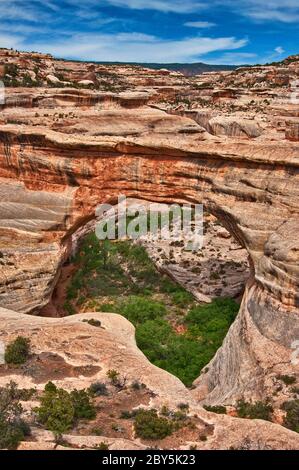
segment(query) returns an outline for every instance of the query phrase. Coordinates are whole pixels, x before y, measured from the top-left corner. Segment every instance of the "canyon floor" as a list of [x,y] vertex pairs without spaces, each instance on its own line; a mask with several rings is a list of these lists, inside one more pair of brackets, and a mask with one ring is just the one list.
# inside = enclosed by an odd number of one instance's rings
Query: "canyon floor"
[[[190,77],[177,72],[122,65],[105,65],[57,60],[48,55],[0,49],[0,74],[5,85],[5,102],[0,107],[0,291],[1,343],[6,349],[18,336],[30,339],[30,353],[22,365],[0,364],[0,396],[4,395],[9,382],[14,381],[10,395],[11,402],[22,404],[22,418],[32,429],[18,441],[18,449],[145,449],[299,449],[299,373],[295,350],[299,337],[298,207],[299,125],[298,89],[299,55],[268,66],[244,67],[231,71],[206,73]],[[72,285],[83,263],[73,261],[95,225],[97,204],[104,203],[115,205],[120,194],[126,195],[133,206],[143,201],[167,204],[204,203],[204,247],[197,252],[186,251],[182,242],[155,241],[148,235],[139,241],[156,270],[149,287],[158,286],[151,301],[166,303],[165,318],[179,337],[190,341],[190,332],[184,323],[189,301],[196,313],[224,298],[232,299],[240,305],[238,315],[207,362],[187,384],[171,373],[151,363],[138,347],[140,326],[112,309],[125,295],[117,291],[101,299],[96,272],[85,272],[78,285]],[[62,395],[73,411],[72,390],[92,390],[96,383],[100,393],[80,397],[86,408],[90,399],[94,413],[76,419],[61,432],[36,409],[48,400]],[[177,309],[159,290],[164,278],[180,286]],[[154,438],[140,424],[144,417],[165,430]],[[98,290],[96,298],[86,298],[85,281]],[[127,278],[135,281],[132,271],[127,269]],[[127,264],[122,257],[120,265],[124,270]],[[151,412],[142,416],[141,408]]]

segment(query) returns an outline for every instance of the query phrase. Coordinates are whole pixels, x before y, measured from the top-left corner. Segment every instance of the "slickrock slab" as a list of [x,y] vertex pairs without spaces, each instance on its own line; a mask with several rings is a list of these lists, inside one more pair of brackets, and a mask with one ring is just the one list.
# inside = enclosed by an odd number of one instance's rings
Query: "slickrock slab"
[[[105,381],[107,369],[115,369],[121,374],[127,377],[128,383],[137,378],[154,393],[150,405],[159,408],[164,405],[175,409],[178,403],[189,403],[191,415],[197,415],[200,421],[197,430],[210,428],[207,441],[197,440],[194,444],[200,449],[223,449],[248,447],[253,449],[257,448],[268,449],[297,449],[299,444],[299,435],[277,425],[263,421],[239,419],[210,413],[201,408],[190,392],[177,378],[151,364],[136,346],[133,326],[121,316],[115,314],[103,313],[82,314],[60,319],[43,318],[25,315],[0,308],[0,317],[1,325],[0,340],[6,344],[18,335],[23,335],[30,339],[32,354],[54,353],[64,358],[68,365],[86,367],[91,365],[99,367],[100,371],[91,376],[67,376],[59,380],[54,380],[55,384],[68,390],[85,388],[96,380]],[[63,436],[67,444],[79,449],[92,448],[102,442],[108,443],[110,449],[141,449],[145,446],[137,439],[128,440],[107,438],[103,436],[88,436],[67,434]],[[23,450],[38,449],[69,449],[63,445],[56,446],[52,433],[33,428],[33,441],[21,443],[19,448]],[[13,379],[22,389],[34,386],[40,391],[45,385],[35,381],[34,375],[13,375],[8,369],[0,374],[0,385],[4,385]],[[103,327],[94,327],[82,321],[93,318],[101,321]],[[193,443],[187,442],[179,448],[188,448]],[[32,402],[32,407],[36,406],[36,402]],[[45,382],[51,379],[49,376]]]
[[[3,51],[0,55],[3,74],[11,64],[18,64],[20,84],[26,69],[33,73],[36,57],[42,64],[39,78],[42,86],[33,88],[7,89],[6,106],[2,106],[0,118],[0,174],[1,180],[0,223],[0,305],[22,313],[37,313],[49,300],[58,279],[61,266],[71,251],[71,234],[94,218],[96,206],[103,202],[116,203],[119,195],[159,202],[204,203],[206,210],[218,218],[228,231],[248,253],[250,264],[250,275],[238,318],[211,364],[207,373],[196,382],[196,399],[214,403],[230,403],[242,396],[249,398],[265,398],[271,390],[274,373],[299,374],[291,360],[293,343],[299,339],[299,273],[298,269],[299,191],[299,144],[293,119],[298,118],[298,105],[291,101],[294,97],[293,82],[299,77],[298,56],[275,65],[241,68],[232,72],[208,74],[190,78],[164,71],[153,71],[131,66],[110,67],[99,65],[56,61],[50,56]],[[65,68],[63,81],[70,84],[63,88],[52,88],[47,82],[47,75],[56,76],[62,72],[61,67]],[[83,79],[95,82],[95,90],[77,88]],[[98,86],[104,76],[109,78],[109,92]],[[209,127],[211,120],[214,125],[213,136]]]

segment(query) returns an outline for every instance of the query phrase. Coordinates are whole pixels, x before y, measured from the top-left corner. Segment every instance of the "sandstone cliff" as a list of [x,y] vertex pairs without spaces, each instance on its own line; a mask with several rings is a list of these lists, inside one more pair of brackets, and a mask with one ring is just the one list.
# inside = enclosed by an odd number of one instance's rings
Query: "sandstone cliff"
[[[206,210],[216,216],[248,253],[251,272],[237,320],[232,326],[222,347],[209,365],[208,372],[200,377],[192,394],[195,401],[231,404],[241,397],[260,399],[272,394],[276,374],[298,374],[298,365],[291,362],[293,342],[299,340],[298,201],[299,143],[297,137],[298,105],[288,102],[290,78],[298,76],[298,64],[291,62],[287,71],[270,69],[245,70],[217,75],[202,78],[185,86],[185,78],[168,76],[144,71],[142,81],[137,73],[125,83],[126,94],[111,93],[105,94],[95,90],[41,88],[7,89],[7,101],[0,114],[0,175],[1,179],[0,230],[0,305],[20,313],[12,318],[29,326],[28,321],[21,313],[37,313],[48,302],[59,275],[59,269],[71,250],[70,241],[72,233],[94,217],[96,206],[102,202],[116,203],[119,194],[151,201],[204,203]],[[82,67],[86,72],[86,66],[68,63],[72,80],[83,78]],[[167,393],[187,393],[174,378],[168,379],[177,385],[167,387]],[[57,64],[50,58],[42,58],[47,71],[57,72]],[[190,106],[184,106],[184,91],[197,106],[190,115]],[[129,78],[131,69],[120,68],[113,73]],[[274,80],[276,84],[275,92],[265,86]],[[219,92],[214,92],[224,76],[226,80]],[[179,95],[181,100],[176,107],[173,97]],[[21,61],[15,55],[4,61]],[[72,320],[60,320],[62,324],[72,324]],[[201,103],[206,113],[197,109]],[[152,73],[159,83],[153,82]],[[164,79],[170,88],[165,89]]]

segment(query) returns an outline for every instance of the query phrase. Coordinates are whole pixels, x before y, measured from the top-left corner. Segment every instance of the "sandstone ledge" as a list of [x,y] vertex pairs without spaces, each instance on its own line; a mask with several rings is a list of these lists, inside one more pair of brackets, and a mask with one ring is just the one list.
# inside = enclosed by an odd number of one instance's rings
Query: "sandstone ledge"
[[[97,365],[101,370],[93,376],[68,377],[54,382],[58,385],[68,389],[87,387],[96,380],[103,380],[107,370],[113,368],[124,374],[131,380],[138,379],[146,384],[155,394],[150,405],[158,407],[165,405],[173,408],[182,401],[190,404],[190,413],[198,415],[203,424],[213,428],[213,433],[209,436],[207,441],[187,442],[185,448],[196,444],[199,449],[221,449],[238,448],[249,442],[252,448],[295,449],[299,447],[299,435],[280,426],[263,421],[239,419],[207,412],[197,404],[190,392],[177,378],[151,364],[136,346],[133,326],[120,315],[103,313],[82,314],[60,319],[39,318],[20,314],[0,308],[0,319],[2,327],[0,338],[5,344],[20,334],[31,339],[33,353],[49,352],[61,355],[68,364],[79,366],[90,365]],[[105,437],[65,435],[65,440],[79,448],[91,448],[102,441],[111,443],[111,449],[140,449],[144,447],[138,440],[130,442]],[[54,445],[51,433],[33,431],[35,441],[21,443],[20,449],[65,449]],[[22,388],[36,386],[38,390],[44,388],[44,383],[36,383],[32,377],[9,374],[0,376],[0,384],[3,385],[14,379]],[[102,322],[102,328],[93,327],[81,320],[95,318]]]

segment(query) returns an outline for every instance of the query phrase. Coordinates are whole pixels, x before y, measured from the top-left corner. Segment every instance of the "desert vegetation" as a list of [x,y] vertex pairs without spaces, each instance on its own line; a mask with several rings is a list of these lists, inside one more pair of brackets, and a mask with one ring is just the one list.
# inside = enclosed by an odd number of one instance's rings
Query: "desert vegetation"
[[29,339],[21,336],[18,336],[17,338],[6,346],[4,359],[6,363],[12,365],[20,365],[25,363],[29,356],[30,350],[30,343]]
[[23,408],[20,401],[26,401],[31,398],[31,397],[35,390],[20,390],[15,383],[11,381],[6,387],[0,387],[0,449],[7,449],[11,450],[17,448],[18,444],[27,436],[30,435],[30,428],[27,422],[22,418]]
[[[192,76],[133,65],[66,61],[36,52],[20,52],[0,48],[0,76],[3,83],[1,111],[1,248],[0,252],[1,342],[5,349],[0,367],[0,447],[11,449],[59,449],[63,448],[109,450],[117,448],[206,449],[298,449],[298,422],[299,384],[291,338],[297,330],[298,252],[298,223],[296,165],[299,141],[298,106],[296,102],[299,55],[275,63]],[[92,228],[95,203],[115,200],[124,191],[133,197],[166,202],[203,201],[209,214],[205,214],[204,245],[200,252],[185,251],[184,241],[156,241],[147,235],[138,243],[99,241],[91,234],[81,244],[76,242]],[[231,298],[240,299],[247,283],[238,322],[229,330],[239,307]],[[206,401],[209,417],[199,404],[200,397]],[[77,253],[72,259],[64,259],[69,249]],[[215,362],[210,360],[218,349]],[[8,381],[15,380],[20,389]]]
[[[32,428],[52,431],[56,444],[66,447],[72,447],[68,435],[83,436],[93,435],[98,436],[102,439],[99,444],[95,444],[95,449],[104,450],[110,448],[105,439],[113,437],[138,438],[150,445],[159,445],[159,448],[166,448],[178,439],[188,435],[191,440],[206,441],[214,430],[208,427],[202,428],[197,416],[190,411],[188,403],[179,403],[170,408],[164,405],[156,409],[149,406],[153,394],[145,385],[135,381],[126,383],[122,381],[122,375],[117,370],[111,370],[106,373],[108,378],[103,382],[95,382],[87,389],[69,391],[58,387],[52,382],[48,382],[43,390],[29,389],[19,389],[16,383],[11,382],[4,387],[0,387],[0,449],[16,449],[21,441],[31,440]],[[270,400],[251,402],[240,400],[235,407],[236,416],[247,419],[258,419],[273,421],[273,408]],[[284,403],[281,407],[283,414],[283,425],[289,429],[299,433],[299,401],[295,399]],[[216,413],[223,414],[227,411],[225,406],[205,406],[206,410]],[[28,402],[30,413],[23,408],[23,402]],[[40,402],[39,406],[35,406],[36,401]]]
[[81,419],[92,419],[97,415],[89,392],[85,390],[75,390],[68,392],[62,388],[58,388],[50,381],[46,386],[44,391],[40,399],[40,406],[35,409],[38,422],[44,425],[46,429],[50,430],[57,434],[61,434],[73,428],[76,422]]
[[171,421],[167,418],[158,416],[157,411],[155,410],[144,410],[138,412],[135,420],[134,425],[136,436],[144,439],[148,439],[153,440],[162,439],[169,435],[173,432],[173,425]]
[[67,297],[64,307],[66,313],[71,314],[80,311],[98,311],[118,313],[126,317],[136,328],[136,340],[139,347],[152,363],[170,372],[180,378],[189,387],[221,345],[226,334],[238,311],[238,304],[233,299],[217,299],[208,305],[199,305],[190,293],[166,276],[158,272],[142,246],[128,241],[111,242],[98,240],[94,234],[89,234],[80,247],[78,253],[72,261],[76,267],[76,271],[67,289]]
[[283,402],[282,408],[286,413],[283,424],[288,428],[294,431],[299,433],[299,400],[295,398],[295,400],[288,401],[284,403]]

